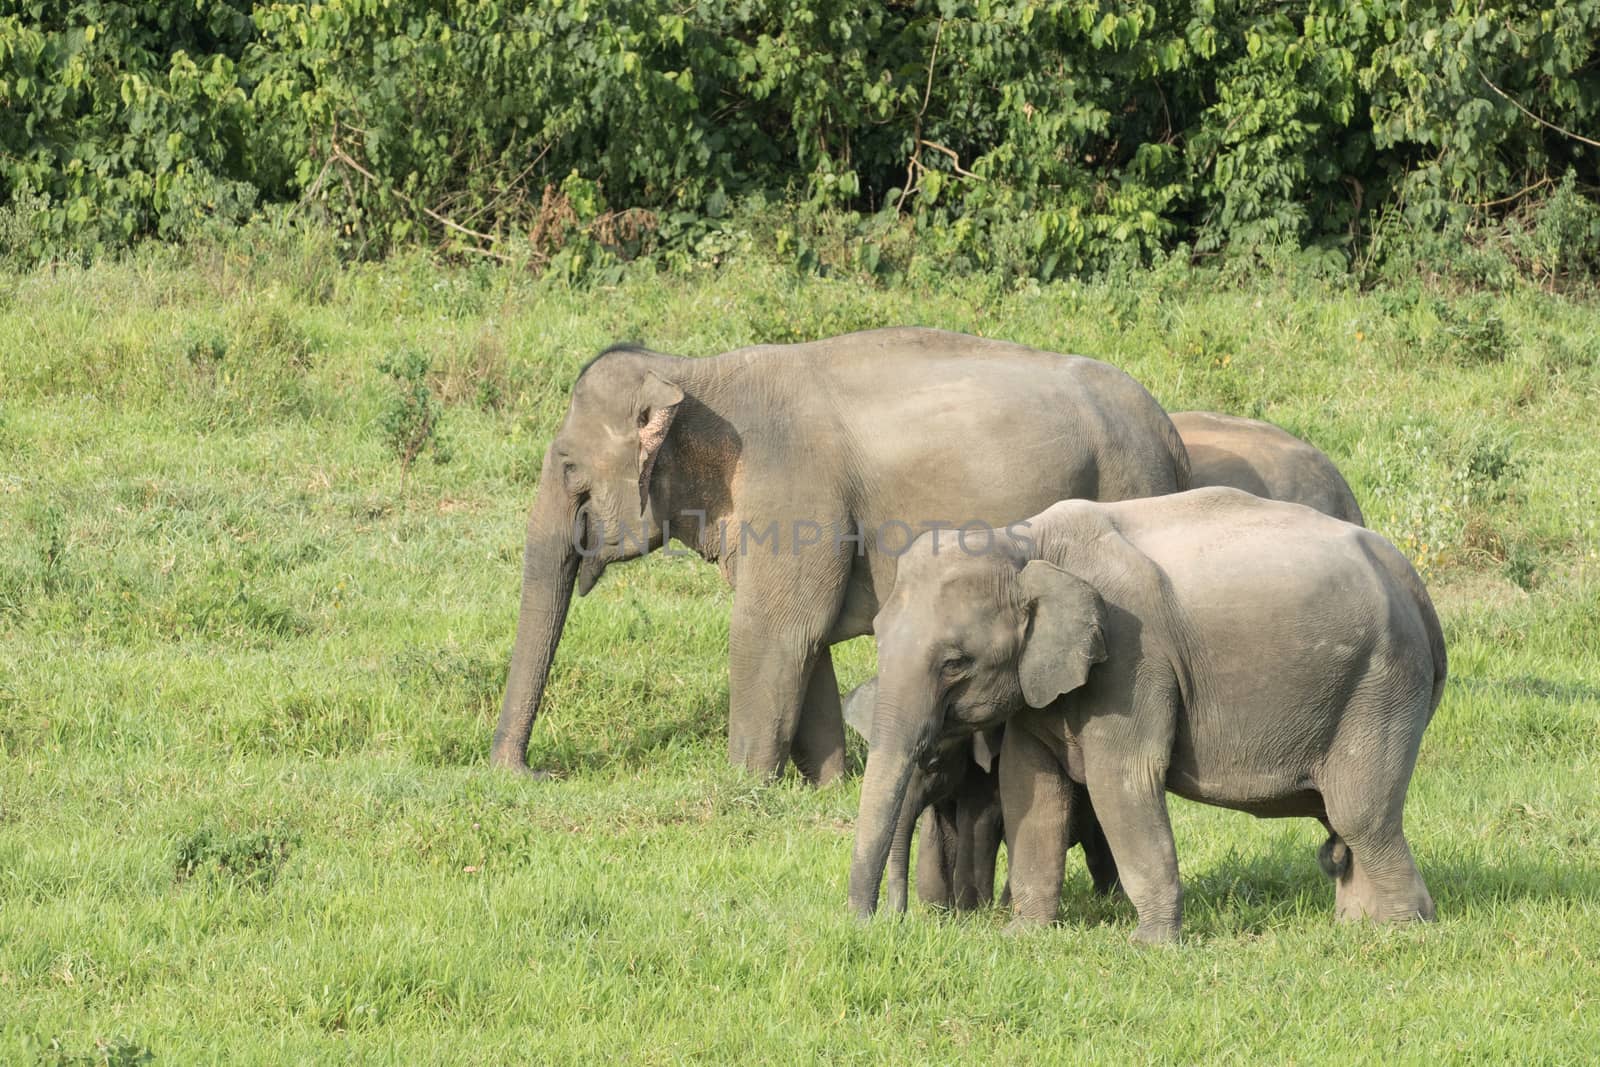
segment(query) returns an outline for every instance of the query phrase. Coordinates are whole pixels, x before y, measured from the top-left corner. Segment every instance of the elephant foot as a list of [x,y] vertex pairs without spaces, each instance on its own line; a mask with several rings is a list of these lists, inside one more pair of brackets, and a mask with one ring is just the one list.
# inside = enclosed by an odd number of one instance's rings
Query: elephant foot
[[1391,888],[1384,887],[1364,870],[1358,859],[1336,884],[1336,917],[1345,922],[1369,920],[1380,923],[1394,923],[1416,921],[1432,921],[1435,917],[1435,906],[1421,878],[1414,871],[1404,872],[1392,880],[1400,884]]
[[1163,946],[1176,946],[1180,940],[1181,927],[1174,923],[1140,923],[1131,936],[1130,941],[1134,944],[1142,947]]
[[836,757],[830,756],[813,775],[802,768],[801,773],[808,783],[819,788],[826,787],[845,778],[846,766],[842,750]]
[[1050,924],[1038,919],[1017,915],[1002,930],[1002,935],[1008,937],[1015,937],[1029,934],[1046,929]]
[[534,781],[543,781],[554,780],[556,775],[549,771],[531,768],[526,762],[519,760],[503,759],[491,757],[491,767],[499,772],[516,776],[525,780]]

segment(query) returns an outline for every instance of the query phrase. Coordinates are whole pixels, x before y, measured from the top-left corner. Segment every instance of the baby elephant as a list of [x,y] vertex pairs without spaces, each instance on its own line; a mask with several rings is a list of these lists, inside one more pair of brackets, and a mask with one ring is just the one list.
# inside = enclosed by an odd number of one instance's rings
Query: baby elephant
[[1381,536],[1302,506],[1268,501],[1232,489],[1212,488],[1116,504],[1062,501],[1017,530],[968,533],[960,549],[924,534],[899,561],[896,586],[877,618],[879,691],[850,878],[850,905],[861,916],[872,912],[912,772],[932,745],[1007,722],[999,765],[1014,907],[1021,921],[1051,921],[1058,908],[1072,784],[1086,783],[1126,892],[1139,914],[1136,941],[1175,941],[1181,928],[1181,893],[1165,792],[1266,817],[1314,816],[1329,830],[1323,867],[1337,878],[1337,914],[1390,921],[1433,917],[1433,904],[1402,832],[1403,803],[1421,740],[1446,678],[1446,656],[1437,616],[1419,577],[1401,554]]
[[[1002,729],[954,738],[932,746],[913,772],[900,811],[887,864],[887,886],[890,908],[904,911],[913,826],[919,841],[916,881],[918,896],[925,904],[962,912],[989,905],[993,900],[998,851],[1004,832],[997,769]],[[1064,851],[1081,844],[1096,893],[1106,895],[1117,887],[1117,872],[1084,786],[1073,783],[1070,810],[1063,820],[1068,828]],[[843,697],[844,721],[870,743],[879,682],[873,677]],[[1009,893],[1002,896],[1002,904],[1009,902]]]

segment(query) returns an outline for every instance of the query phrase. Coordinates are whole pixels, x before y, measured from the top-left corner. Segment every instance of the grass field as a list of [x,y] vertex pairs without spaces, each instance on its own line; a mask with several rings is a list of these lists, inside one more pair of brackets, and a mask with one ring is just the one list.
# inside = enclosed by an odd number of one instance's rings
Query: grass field
[[[0,280],[0,1063],[291,1062],[855,1061],[1593,1062],[1600,1018],[1600,307],[1535,291],[1456,296],[1422,286],[1363,294],[1296,276],[1239,281],[1174,265],[1099,283],[1016,288],[978,277],[883,291],[851,280],[800,279],[755,259],[734,269],[575,292],[496,270],[442,270],[416,260],[342,270],[313,247],[239,244]],[[1437,925],[1393,930],[1335,925],[1332,890],[1312,859],[1321,830],[1173,802],[1187,901],[1186,943],[1174,952],[1130,948],[1131,907],[1096,901],[1074,856],[1059,927],[1010,939],[998,910],[954,920],[924,910],[862,927],[845,914],[845,884],[858,784],[757,786],[725,765],[727,593],[709,565],[663,557],[616,568],[573,610],[530,757],[562,780],[519,782],[485,768],[517,607],[521,520],[576,367],[604,344],[624,337],[690,355],[897,323],[932,324],[1100,356],[1129,369],[1172,410],[1197,407],[1265,416],[1323,446],[1346,471],[1370,520],[1424,569],[1447,627],[1453,677],[1424,745],[1408,808],[1408,833],[1440,911]],[[406,479],[379,432],[391,387],[374,366],[408,345],[431,353],[453,461],[419,460]],[[837,660],[846,686],[872,673],[871,642],[854,641]]]

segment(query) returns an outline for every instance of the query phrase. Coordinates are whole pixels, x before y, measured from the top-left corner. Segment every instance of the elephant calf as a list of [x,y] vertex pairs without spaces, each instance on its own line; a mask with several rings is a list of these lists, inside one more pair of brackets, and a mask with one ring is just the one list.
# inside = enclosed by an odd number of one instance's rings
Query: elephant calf
[[1433,918],[1434,907],[1402,831],[1403,804],[1421,739],[1442,692],[1448,666],[1439,622],[1421,579],[1399,551],[1377,534],[1306,509],[1221,487],[1107,505],[1067,500],[993,538],[987,553],[937,552],[927,536],[911,545],[878,620],[879,692],[850,878],[850,905],[861,916],[872,913],[913,770],[934,744],[1006,722],[1000,769],[1013,905],[1021,922],[1053,921],[1059,902],[1072,783],[1085,783],[1139,922],[1136,941],[1175,941],[1181,928],[1181,891],[1165,793],[1270,817],[1317,817],[1330,832],[1323,865],[1337,879],[1337,914],[1386,921]]
[[[920,761],[907,788],[888,861],[888,889],[892,908],[904,910],[913,826],[920,840],[916,877],[918,897],[928,905],[966,912],[992,903],[998,854],[1004,831],[995,745],[1004,734],[998,730],[968,738],[963,736],[938,745]],[[1118,876],[1086,790],[1075,785],[1069,814],[1066,850],[1081,844],[1096,892],[1104,895],[1115,891]],[[878,682],[874,677],[850,692],[843,700],[844,721],[870,743]]]

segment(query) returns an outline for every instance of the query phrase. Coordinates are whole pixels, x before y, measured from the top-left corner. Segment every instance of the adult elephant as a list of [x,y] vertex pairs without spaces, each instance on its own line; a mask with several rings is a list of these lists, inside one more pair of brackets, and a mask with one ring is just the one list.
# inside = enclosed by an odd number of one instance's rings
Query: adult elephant
[[1328,456],[1312,445],[1268,422],[1209,412],[1195,411],[1172,414],[1171,419],[1182,437],[1192,465],[1191,483],[1194,488],[1219,486],[1237,488],[1263,498],[1302,504],[1339,519],[1364,526],[1364,517],[1346,480]]
[[776,776],[790,757],[812,781],[827,782],[843,771],[844,736],[829,645],[865,633],[894,580],[897,558],[918,532],[943,523],[997,526],[1068,497],[1113,501],[1186,489],[1189,463],[1181,441],[1161,406],[1128,374],[1096,360],[936,330],[898,327],[801,344],[745,348],[707,359],[684,359],[629,346],[606,350],[579,373],[565,419],[547,451],[527,526],[520,612],[504,702],[490,757],[495,765],[526,771],[526,748],[573,591],[586,594],[610,564],[639,556],[673,538],[718,564],[735,591],[730,636],[730,758],[756,775]]
[[[991,903],[999,845],[1004,839],[997,761],[1002,730],[996,728],[971,748],[972,759],[951,759],[950,750],[966,750],[954,744],[942,751],[937,774],[923,767],[915,770],[890,860],[891,887],[905,884],[895,872],[906,865],[913,822],[920,842],[916,874],[917,895],[925,904],[962,911]],[[1301,504],[1356,525],[1364,525],[1364,517],[1346,480],[1331,459],[1318,448],[1267,422],[1199,410],[1171,414],[1190,460],[1192,487],[1233,487],[1266,499]],[[1090,798],[1081,787],[1075,787],[1068,846],[1081,843],[1096,892],[1109,893],[1117,884],[1116,866],[1095,818]],[[845,718],[864,736],[872,719],[877,689],[875,678],[846,696]]]

